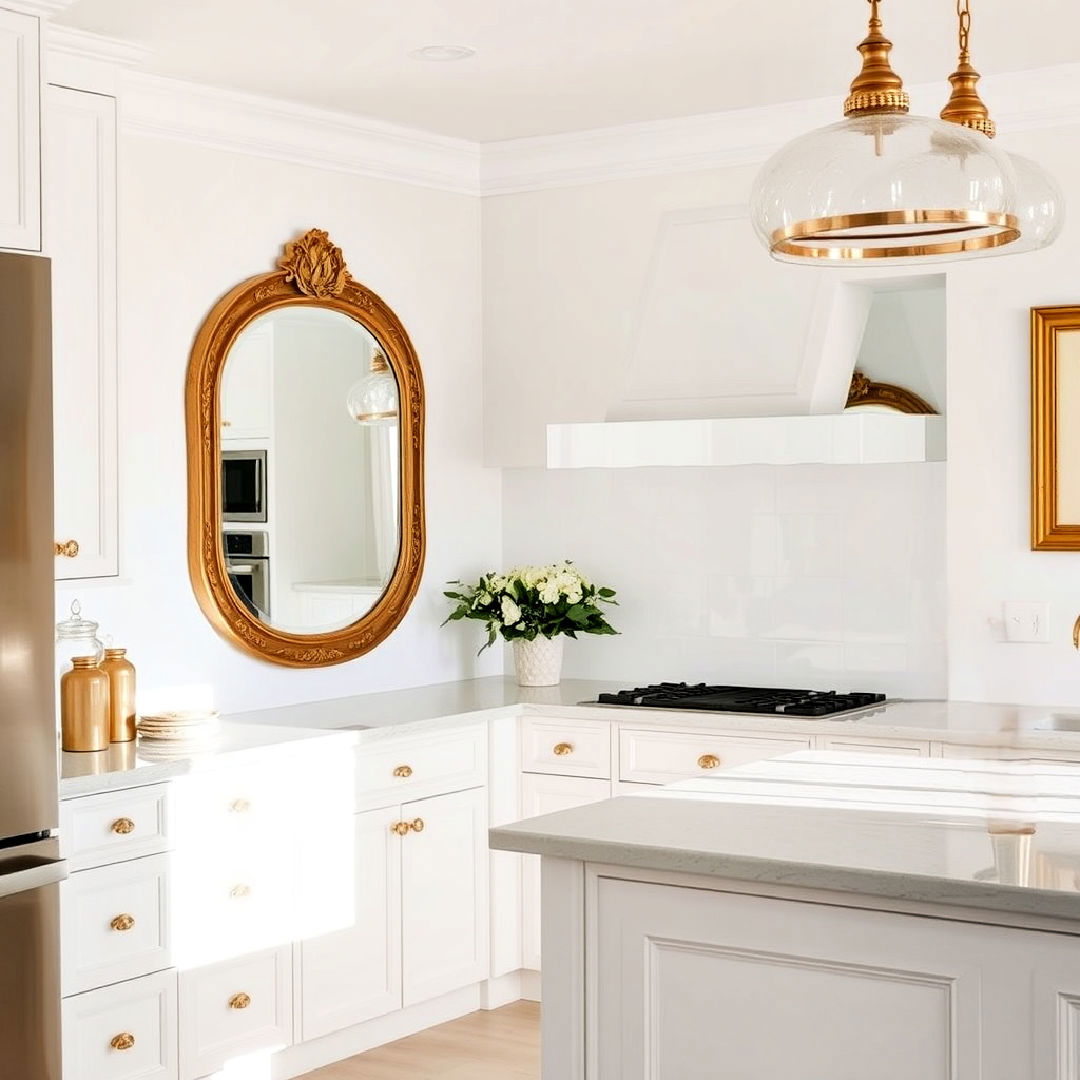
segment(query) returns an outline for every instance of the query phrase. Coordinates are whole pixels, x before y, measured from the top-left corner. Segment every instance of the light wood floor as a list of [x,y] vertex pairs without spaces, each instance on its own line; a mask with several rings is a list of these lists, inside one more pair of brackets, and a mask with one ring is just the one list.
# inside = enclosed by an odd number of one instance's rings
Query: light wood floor
[[540,1080],[539,1004],[521,1001],[494,1011],[481,1011],[307,1074],[300,1080]]

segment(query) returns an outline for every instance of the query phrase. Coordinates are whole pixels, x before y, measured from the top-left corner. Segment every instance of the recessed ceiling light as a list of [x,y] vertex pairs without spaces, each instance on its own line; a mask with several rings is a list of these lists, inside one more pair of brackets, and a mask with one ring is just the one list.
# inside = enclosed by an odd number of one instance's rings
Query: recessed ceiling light
[[447,62],[463,60],[476,55],[476,49],[468,46],[451,44],[430,44],[412,51],[408,55],[414,59],[432,62]]

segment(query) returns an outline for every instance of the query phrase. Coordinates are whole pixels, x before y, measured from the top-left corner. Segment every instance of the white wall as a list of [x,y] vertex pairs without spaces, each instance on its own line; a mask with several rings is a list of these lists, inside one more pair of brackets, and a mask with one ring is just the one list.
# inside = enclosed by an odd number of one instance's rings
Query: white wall
[[[937,547],[940,572],[924,567],[889,570],[890,588],[948,579],[937,597],[927,597],[926,621],[910,640],[906,661],[878,652],[876,679],[941,686],[940,655],[932,652],[912,667],[932,622],[947,613],[948,691],[956,699],[1080,704],[1080,657],[1071,648],[1071,626],[1080,608],[1080,554],[1029,551],[1028,307],[1080,301],[1075,253],[1080,235],[1080,206],[1074,206],[1072,222],[1056,246],[1043,253],[932,267],[947,274],[949,460],[946,467],[947,533],[941,540],[937,480],[918,484],[919,495],[883,488],[899,530]],[[622,180],[487,199],[484,208],[485,458],[492,464],[533,467],[542,463],[545,423],[602,420],[618,392],[633,340],[656,231],[663,215],[745,201],[754,168],[736,168]],[[693,631],[676,634],[684,607],[666,599],[657,575],[669,552],[697,544],[686,573],[676,570],[683,598],[695,573],[722,577],[730,572],[708,546],[708,539],[744,529],[743,512],[726,517],[723,503],[740,485],[720,470],[664,477],[649,470],[579,476],[524,470],[505,479],[505,559],[570,557],[589,561],[588,571],[638,595],[624,617],[636,639],[571,647],[570,672],[641,677],[647,672],[674,677],[719,674],[707,661],[721,651],[715,637],[701,628],[729,605],[693,598],[684,621]],[[1039,159],[1071,194],[1080,191],[1080,129],[1068,128],[1001,137],[1001,144]],[[1003,644],[1001,604],[1009,599],[1052,603],[1052,645]],[[771,662],[755,631],[725,635],[724,655],[747,657],[733,669],[749,675]],[[867,543],[891,543],[884,521],[876,538],[862,498],[851,498],[843,508],[841,522],[867,534]],[[830,506],[829,476],[808,477],[801,493],[809,506]],[[784,681],[806,670],[805,654],[777,653],[776,677]],[[661,514],[671,521],[667,547],[647,542]],[[754,506],[759,493],[746,491],[732,503],[741,511]],[[645,613],[644,601],[662,606],[654,620]],[[672,506],[652,501],[673,492],[680,496]],[[696,508],[721,496],[715,512]],[[928,517],[911,520],[921,504]],[[789,483],[779,475],[765,487]],[[929,476],[937,466],[919,466]]]
[[[498,562],[500,547],[499,474],[481,467],[481,395],[479,201],[473,198],[150,138],[121,138],[120,356],[121,579],[58,588],[58,612],[77,594],[88,614],[130,651],[145,690],[210,682],[223,709],[245,709],[447,680],[492,672],[500,664],[497,655],[474,660],[476,642],[458,626],[439,629],[447,605],[441,594],[443,580],[481,571]],[[345,666],[302,672],[250,659],[216,634],[197,608],[188,579],[183,380],[193,336],[213,302],[237,281],[273,267],[283,243],[311,226],[325,228],[344,251],[353,275],[383,296],[399,315],[417,347],[425,379],[428,407],[428,558],[422,589],[400,629],[375,651]]]

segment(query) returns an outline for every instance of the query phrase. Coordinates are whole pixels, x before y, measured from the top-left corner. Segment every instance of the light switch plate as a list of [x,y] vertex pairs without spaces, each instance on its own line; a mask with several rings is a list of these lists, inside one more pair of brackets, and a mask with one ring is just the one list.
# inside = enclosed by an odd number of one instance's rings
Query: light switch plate
[[1050,606],[1048,602],[1006,602],[1003,606],[1004,624],[1006,641],[1013,643],[1050,643]]

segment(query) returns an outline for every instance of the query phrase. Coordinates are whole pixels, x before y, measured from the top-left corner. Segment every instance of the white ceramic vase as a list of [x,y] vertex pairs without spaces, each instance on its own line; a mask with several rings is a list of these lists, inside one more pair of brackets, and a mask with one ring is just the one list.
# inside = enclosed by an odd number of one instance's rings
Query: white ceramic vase
[[520,639],[513,641],[515,665],[518,684],[525,687],[539,687],[556,685],[560,682],[563,651],[563,636],[548,638],[539,635],[531,641]]

